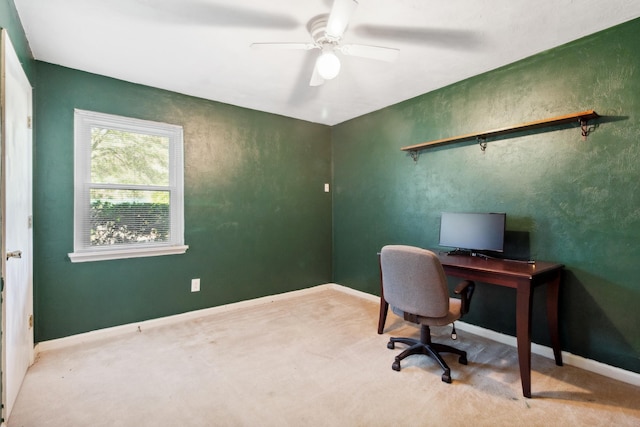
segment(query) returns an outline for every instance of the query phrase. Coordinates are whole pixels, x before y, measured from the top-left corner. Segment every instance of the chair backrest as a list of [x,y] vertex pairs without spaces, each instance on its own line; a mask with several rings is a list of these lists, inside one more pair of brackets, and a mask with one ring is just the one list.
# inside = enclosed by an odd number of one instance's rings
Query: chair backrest
[[436,254],[428,250],[411,246],[397,245],[387,245],[382,248],[380,256],[384,297],[389,304],[407,313],[415,314],[425,317],[444,317],[449,312],[449,292],[446,277],[441,264]]

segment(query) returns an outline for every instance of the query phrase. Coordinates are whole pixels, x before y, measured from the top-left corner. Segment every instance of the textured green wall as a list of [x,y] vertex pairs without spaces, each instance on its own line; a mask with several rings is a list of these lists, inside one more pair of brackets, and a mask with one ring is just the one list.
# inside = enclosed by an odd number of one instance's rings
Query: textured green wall
[[[561,335],[565,351],[640,373],[640,262],[640,20],[635,20],[578,41],[333,127],[332,132],[334,171],[334,281],[371,293],[379,293],[376,252],[385,244],[399,243],[437,248],[440,211],[507,211],[508,230],[531,232],[531,255],[536,259],[562,262],[567,269],[561,295]],[[474,143],[463,143],[422,151],[416,164],[400,147],[425,141],[522,123],[593,108],[604,117],[585,142],[576,126],[562,126],[490,141],[485,153]],[[482,283],[478,288],[468,322],[515,335],[514,312],[515,292]],[[542,293],[538,291],[535,301],[533,341],[549,345]]]
[[[36,135],[34,195],[35,223],[35,340],[40,341],[88,331],[302,288],[329,282],[331,277],[331,195],[324,192],[324,184],[331,179],[330,129],[324,126],[154,89],[44,63],[36,62]],[[183,125],[185,145],[185,242],[190,249],[183,255],[72,264],[66,254],[73,251],[73,108],[90,110]],[[190,293],[191,278],[201,278],[201,292]]]

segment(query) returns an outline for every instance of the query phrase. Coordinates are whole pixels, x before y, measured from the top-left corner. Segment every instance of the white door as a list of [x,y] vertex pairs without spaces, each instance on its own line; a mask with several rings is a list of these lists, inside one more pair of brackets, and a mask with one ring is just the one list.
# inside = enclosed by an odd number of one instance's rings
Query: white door
[[28,367],[33,363],[33,338],[32,315],[33,300],[32,285],[33,271],[32,250],[32,133],[31,127],[32,105],[32,89],[12,46],[6,30],[2,30],[0,63],[2,72],[0,91],[1,123],[2,183],[0,189],[0,197],[2,210],[2,273],[4,280],[4,288],[2,292],[2,401],[4,405],[3,418],[8,419]]

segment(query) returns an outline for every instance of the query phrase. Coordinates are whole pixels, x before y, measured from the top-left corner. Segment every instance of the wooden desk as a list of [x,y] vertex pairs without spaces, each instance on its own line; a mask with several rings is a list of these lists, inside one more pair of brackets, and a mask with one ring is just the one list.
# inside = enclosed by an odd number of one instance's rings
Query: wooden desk
[[[516,333],[519,364],[523,393],[525,397],[531,397],[531,313],[533,288],[543,284],[547,283],[547,316],[550,336],[556,364],[562,367],[562,359],[560,345],[558,323],[558,303],[559,289],[564,265],[555,263],[538,261],[534,264],[494,259],[486,259],[478,257],[439,255],[440,260],[447,275],[463,279],[488,283],[516,289]],[[388,304],[384,299],[381,282],[381,300],[378,333],[383,333],[388,308]]]

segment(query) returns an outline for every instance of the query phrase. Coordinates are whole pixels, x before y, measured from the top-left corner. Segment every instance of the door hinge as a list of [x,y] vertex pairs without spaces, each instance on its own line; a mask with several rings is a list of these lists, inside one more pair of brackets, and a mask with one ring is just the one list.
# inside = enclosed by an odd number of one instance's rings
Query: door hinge
[[27,119],[27,127],[28,129],[32,129],[32,116],[28,116]]
[[29,328],[33,328],[33,315],[32,313],[29,317]]

